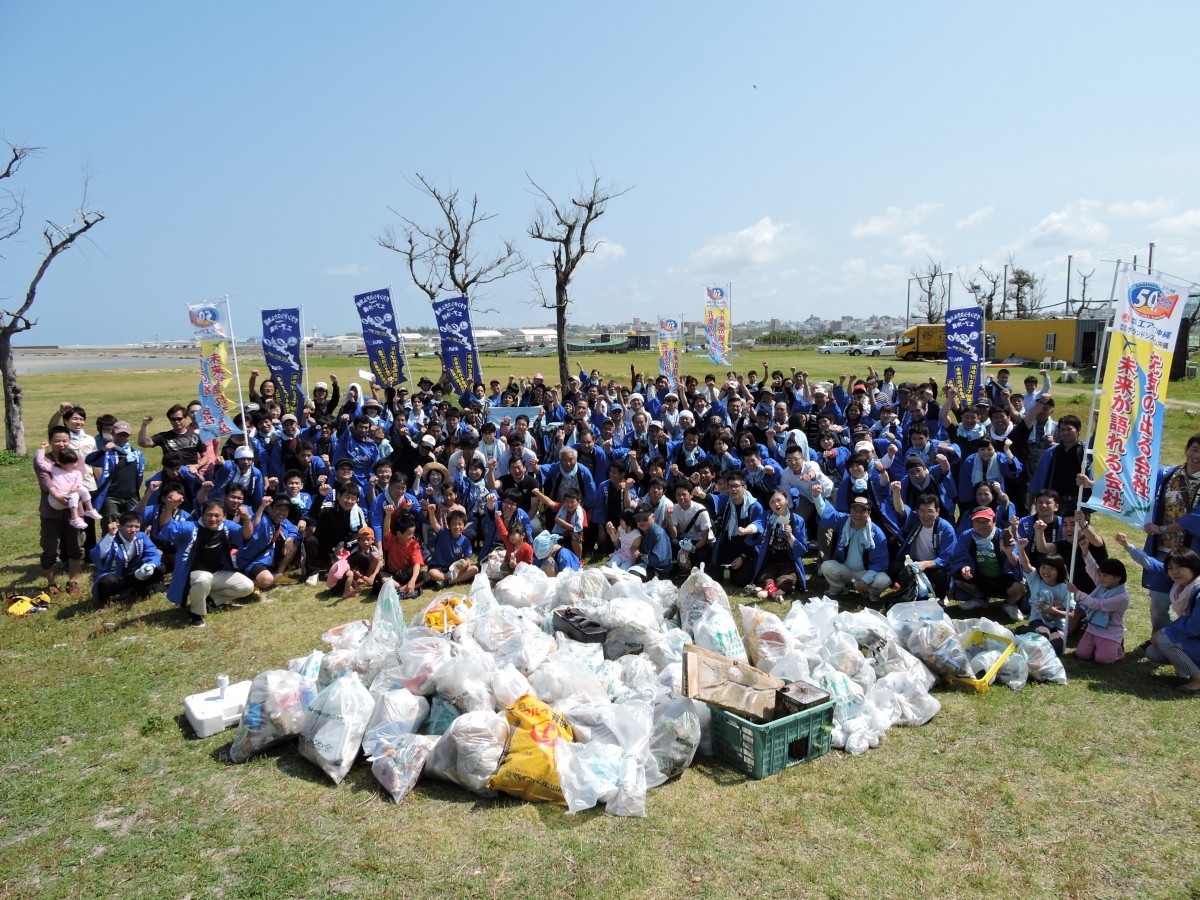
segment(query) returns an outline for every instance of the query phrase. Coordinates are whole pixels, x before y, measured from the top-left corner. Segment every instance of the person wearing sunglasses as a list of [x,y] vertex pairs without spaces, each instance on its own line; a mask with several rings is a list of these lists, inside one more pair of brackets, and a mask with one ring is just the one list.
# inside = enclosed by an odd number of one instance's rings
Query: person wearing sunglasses
[[154,416],[144,416],[138,436],[138,446],[142,448],[160,447],[164,453],[173,452],[182,457],[184,466],[193,466],[198,464],[205,451],[204,444],[198,432],[189,428],[187,411],[184,406],[176,404],[167,411],[167,417],[171,426],[170,430],[156,433],[152,437],[148,433],[149,426],[154,421]]

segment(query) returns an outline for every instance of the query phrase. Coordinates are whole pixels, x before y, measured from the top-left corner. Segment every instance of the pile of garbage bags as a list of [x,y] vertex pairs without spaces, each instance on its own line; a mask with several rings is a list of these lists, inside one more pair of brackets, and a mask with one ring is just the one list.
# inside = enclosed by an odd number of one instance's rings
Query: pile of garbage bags
[[[784,681],[805,681],[827,692],[835,702],[833,745],[854,754],[876,746],[892,725],[923,725],[941,710],[930,691],[940,675],[975,672],[987,659],[971,659],[961,640],[968,624],[951,622],[936,603],[899,604],[888,613],[840,611],[828,597],[794,604],[785,618],[748,606],[742,608],[740,630],[723,587],[699,568],[678,588],[666,581],[643,582],[616,568],[590,569],[549,577],[536,567],[523,565],[493,588],[485,575],[478,575],[467,593],[443,592],[405,621],[395,583],[385,581],[370,621],[350,621],[321,635],[328,647],[256,676],[228,757],[237,764],[282,741],[298,740],[300,753],[339,784],[362,755],[385,792],[399,803],[423,776],[451,782],[484,798],[503,793],[530,800],[558,803],[571,814],[603,804],[609,814],[646,816],[646,791],[682,774],[698,753],[709,754],[709,707],[683,695],[683,648],[689,643],[755,666]],[[1065,673],[1045,638],[1024,635],[997,678],[1018,691],[1029,677],[1065,681]],[[592,623],[582,642],[555,628],[555,611]],[[995,623],[977,619],[969,626],[1012,635]]]

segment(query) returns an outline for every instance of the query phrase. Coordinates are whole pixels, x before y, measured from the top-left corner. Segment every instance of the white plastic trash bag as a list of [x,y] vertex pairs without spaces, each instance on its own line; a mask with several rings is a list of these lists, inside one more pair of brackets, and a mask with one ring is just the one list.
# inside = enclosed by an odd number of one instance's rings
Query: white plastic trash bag
[[537,697],[543,702],[557,710],[564,713],[572,707],[597,703],[608,704],[609,698],[608,692],[594,673],[579,664],[557,658],[555,653],[528,677],[529,684]]
[[899,639],[906,645],[912,632],[926,622],[950,621],[939,601],[930,599],[895,604],[888,610],[887,617]]
[[941,709],[940,702],[927,691],[920,683],[904,672],[894,672],[883,676],[879,683],[887,684],[891,688],[897,704],[899,714],[895,724],[905,726],[921,726],[931,720]]
[[608,801],[616,793],[624,752],[619,745],[602,742],[578,743],[560,739],[555,743],[555,758],[558,775],[568,814],[574,814]]
[[1066,671],[1061,660],[1057,657],[1051,644],[1043,635],[1036,633],[1029,633],[1016,636],[1018,650],[1026,657],[1028,664],[1028,677],[1034,680],[1062,684],[1068,683]]
[[949,621],[944,619],[914,622],[907,639],[907,648],[918,658],[938,674],[971,677],[970,661],[957,632]]
[[412,693],[403,687],[384,693],[376,699],[375,707],[363,736],[363,750],[367,757],[375,756],[383,744],[395,744],[400,736],[418,732],[428,715],[430,706],[426,698]]
[[338,679],[319,693],[306,714],[300,735],[300,755],[319,766],[338,785],[358,758],[364,733],[374,708],[374,700],[354,672]]
[[681,697],[656,704],[654,708],[650,747],[650,759],[646,765],[646,780],[648,788],[653,788],[682,773],[692,762],[700,742],[701,732],[700,719],[697,707],[701,704],[691,699]]
[[446,662],[459,655],[459,648],[446,637],[426,635],[404,641],[396,653],[400,662],[400,673],[402,685],[414,693],[428,696],[434,693],[436,686],[433,676]]
[[499,710],[511,705],[526,694],[535,695],[526,677],[511,664],[493,671],[491,687]]
[[455,783],[480,796],[493,797],[497,793],[486,787],[487,780],[497,769],[508,739],[509,728],[503,715],[488,711],[476,711],[463,714],[454,720],[439,740],[426,764],[427,770],[433,776]]
[[359,646],[365,638],[370,628],[370,623],[363,620],[354,620],[330,629],[322,635],[322,640],[329,644],[333,649],[354,650]]
[[484,655],[472,657],[461,656],[447,660],[434,674],[433,678],[438,696],[465,712],[482,710],[494,711],[497,704],[491,686],[496,667],[491,657]]
[[729,611],[730,605],[726,593],[720,584],[707,574],[702,566],[692,571],[677,593],[676,604],[679,612],[681,627],[690,635],[694,635],[694,628],[708,607],[717,605]]
[[997,674],[997,681],[1015,691],[1020,691],[1026,686],[1029,675],[1029,664],[1023,652],[1019,649],[1015,649],[1001,666]]
[[735,660],[748,662],[748,656],[735,622],[729,610],[718,605],[713,605],[704,610],[694,629],[694,638],[697,646],[720,654]]
[[536,607],[546,602],[553,596],[555,588],[554,581],[539,568],[519,562],[513,574],[501,580],[494,588],[495,599],[502,604],[520,608]]

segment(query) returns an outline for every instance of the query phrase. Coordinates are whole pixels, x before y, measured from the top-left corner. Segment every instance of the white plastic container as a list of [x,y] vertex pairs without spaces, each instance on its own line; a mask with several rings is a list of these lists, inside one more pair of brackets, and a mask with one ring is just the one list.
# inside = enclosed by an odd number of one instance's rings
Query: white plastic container
[[243,714],[252,682],[247,680],[230,685],[223,690],[217,689],[191,695],[184,699],[184,708],[185,714],[197,736],[203,738],[211,736],[239,723]]

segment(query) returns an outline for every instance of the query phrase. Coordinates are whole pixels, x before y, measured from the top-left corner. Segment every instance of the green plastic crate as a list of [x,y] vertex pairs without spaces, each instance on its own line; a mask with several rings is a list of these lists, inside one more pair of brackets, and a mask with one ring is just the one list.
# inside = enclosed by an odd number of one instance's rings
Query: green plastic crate
[[757,779],[777,774],[784,769],[824,755],[831,748],[831,735],[835,702],[831,700],[819,706],[764,724],[756,724],[718,707],[710,706],[713,750],[716,756]]

